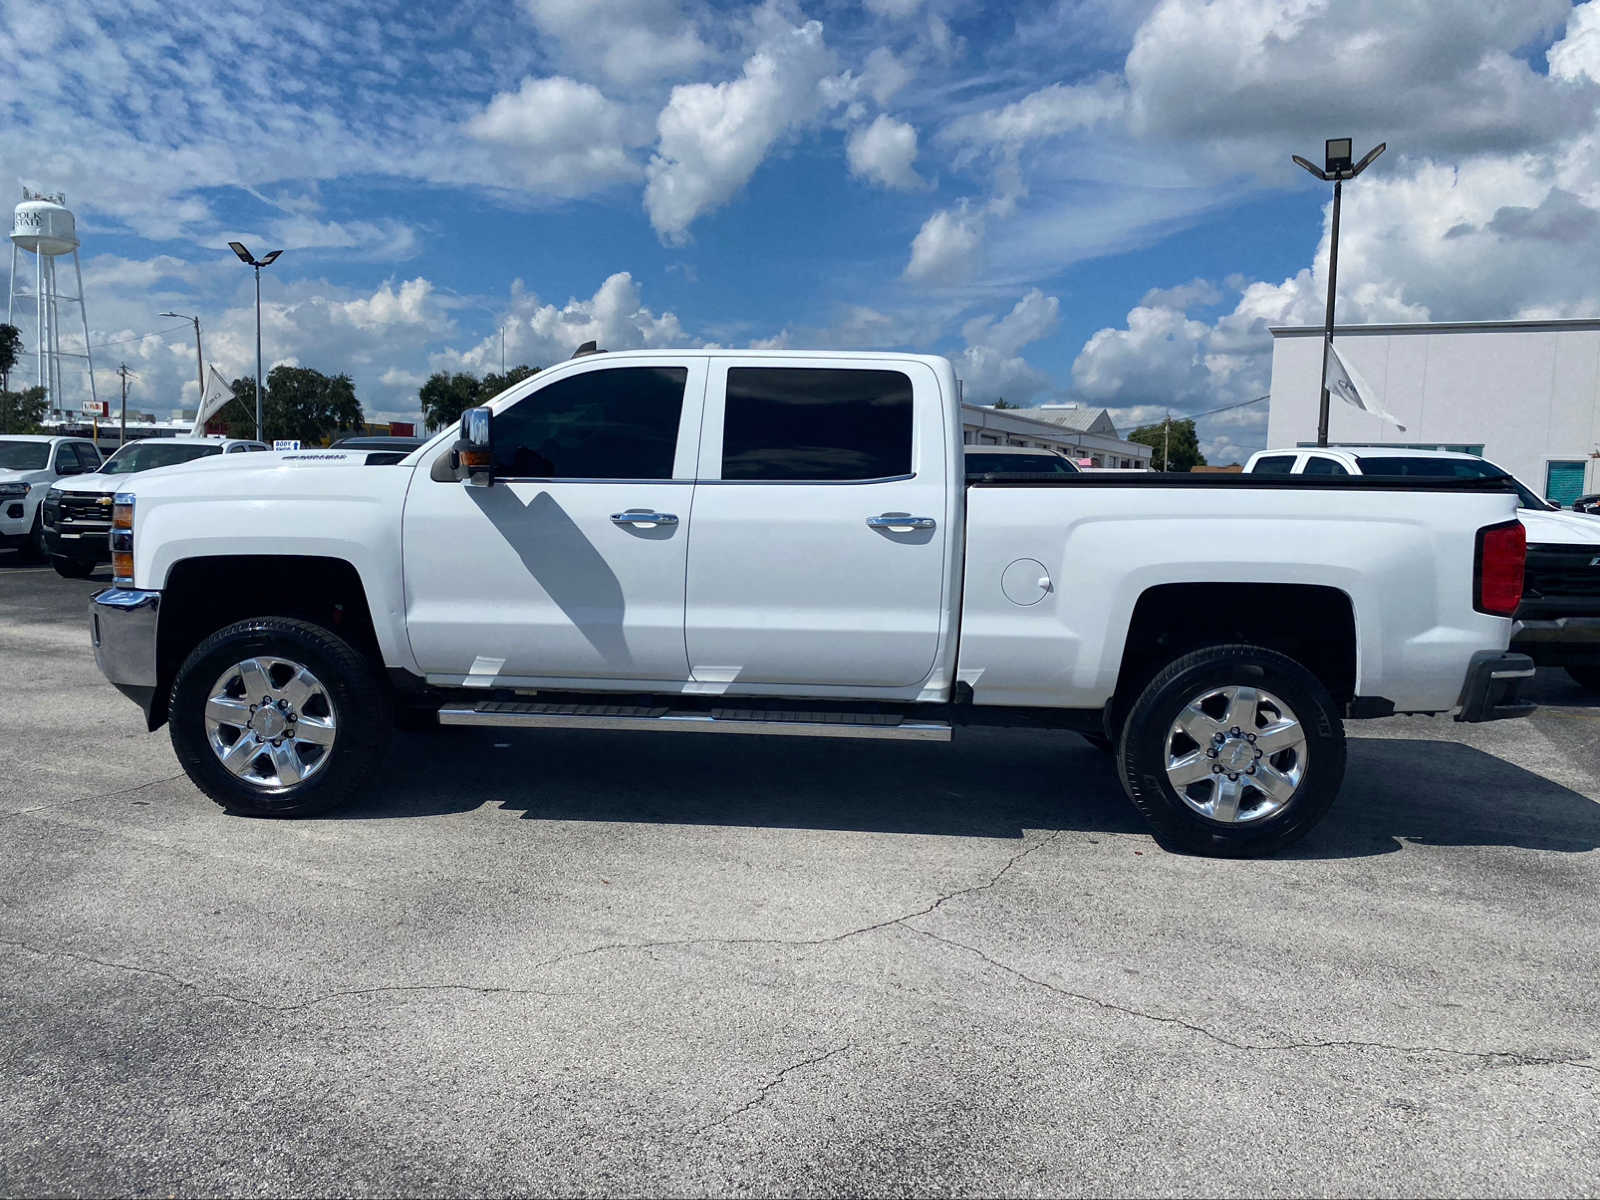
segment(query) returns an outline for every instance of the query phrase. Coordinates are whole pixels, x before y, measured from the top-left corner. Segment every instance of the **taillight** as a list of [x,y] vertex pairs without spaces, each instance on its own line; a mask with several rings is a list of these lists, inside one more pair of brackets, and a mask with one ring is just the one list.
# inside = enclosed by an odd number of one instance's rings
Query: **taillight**
[[135,499],[133,493],[115,493],[112,520],[112,526],[109,537],[112,562],[113,584],[122,587],[132,587],[134,581],[133,552],[133,518]]
[[1526,552],[1526,532],[1520,521],[1512,521],[1480,529],[1477,534],[1474,580],[1474,609],[1495,616],[1510,617],[1514,614],[1522,598]]

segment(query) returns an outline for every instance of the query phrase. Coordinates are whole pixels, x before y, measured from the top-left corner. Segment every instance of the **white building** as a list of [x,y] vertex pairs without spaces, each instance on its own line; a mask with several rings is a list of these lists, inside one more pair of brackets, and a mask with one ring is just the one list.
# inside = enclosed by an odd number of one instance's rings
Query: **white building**
[[[1457,450],[1480,454],[1522,479],[1532,489],[1562,504],[1600,489],[1600,320],[1571,320],[1335,326],[1335,342],[1341,354],[1372,387],[1382,404],[1407,427],[1403,431],[1334,397],[1330,400],[1329,444],[1383,444]],[[1267,444],[1271,449],[1315,444],[1321,383],[1322,328],[1318,327],[1275,328]]]
[[1085,465],[1100,468],[1149,470],[1154,448],[1121,439],[1106,409],[1082,408],[1076,405],[1050,405],[1021,409],[996,409],[986,406],[962,404],[964,444],[1001,445],[1056,449]]

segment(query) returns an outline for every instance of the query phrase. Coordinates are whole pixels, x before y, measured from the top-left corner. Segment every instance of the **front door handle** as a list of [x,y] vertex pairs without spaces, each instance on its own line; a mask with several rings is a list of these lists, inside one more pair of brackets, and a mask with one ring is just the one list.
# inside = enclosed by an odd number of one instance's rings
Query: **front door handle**
[[640,510],[631,510],[612,514],[610,520],[617,525],[674,526],[679,523],[679,518],[674,514]]
[[866,518],[867,527],[878,529],[884,529],[894,532],[908,532],[916,530],[931,530],[936,528],[936,520],[928,517],[915,517],[903,514],[883,514]]

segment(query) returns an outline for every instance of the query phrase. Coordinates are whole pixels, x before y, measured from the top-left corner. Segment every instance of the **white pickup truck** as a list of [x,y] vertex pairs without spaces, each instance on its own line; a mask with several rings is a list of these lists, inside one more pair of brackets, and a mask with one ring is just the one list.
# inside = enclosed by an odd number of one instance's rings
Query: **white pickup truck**
[[1320,820],[1340,787],[1345,761],[1343,718],[1444,711],[1473,722],[1528,713],[1515,691],[1533,665],[1507,649],[1525,555],[1515,496],[1498,482],[1067,473],[965,482],[957,379],[945,358],[891,354],[645,351],[587,354],[530,377],[403,459],[331,450],[212,459],[138,476],[115,500],[111,545],[116,586],[91,599],[92,638],[100,668],[158,726],[168,721],[179,760],[199,788],[233,812],[289,817],[341,804],[378,778],[393,718],[452,725],[728,733],[947,741],[965,725],[1030,725],[1050,737],[1072,730],[1114,750],[1125,790],[1167,847],[1200,853],[1261,854],[1287,844]]

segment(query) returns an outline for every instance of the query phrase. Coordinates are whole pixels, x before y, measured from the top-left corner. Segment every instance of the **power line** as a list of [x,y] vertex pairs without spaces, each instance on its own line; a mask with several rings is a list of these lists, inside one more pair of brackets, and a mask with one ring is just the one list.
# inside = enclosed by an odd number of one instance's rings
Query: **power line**
[[[101,348],[126,344],[143,340],[148,337],[157,336],[187,327],[187,321],[182,325],[176,325],[123,338],[90,344],[89,349]],[[32,355],[33,352],[25,349],[20,354],[27,356]]]
[[1268,393],[1246,401],[1238,402],[1215,409],[1195,414],[1189,414],[1184,418],[1179,418],[1193,420],[1208,416],[1249,406],[1271,398]]

